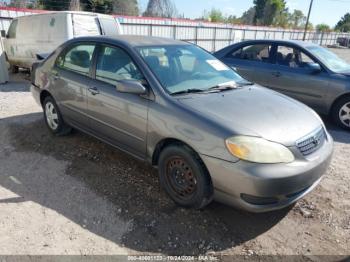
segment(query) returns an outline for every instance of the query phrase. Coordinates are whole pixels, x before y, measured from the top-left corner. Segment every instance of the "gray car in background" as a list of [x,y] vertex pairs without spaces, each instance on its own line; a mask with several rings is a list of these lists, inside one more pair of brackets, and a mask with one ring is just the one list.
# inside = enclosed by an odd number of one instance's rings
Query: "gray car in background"
[[61,46],[44,61],[33,66],[31,93],[44,110],[44,117],[50,131],[57,135],[68,134],[73,126],[158,168],[161,185],[172,199],[181,206],[202,208],[213,199],[254,212],[262,212],[281,208],[290,205],[312,190],[319,182],[330,162],[333,148],[333,141],[317,114],[305,105],[278,93],[253,84],[244,79],[209,53],[192,44],[168,39],[123,35],[116,38],[100,37],[90,37],[74,39]]
[[213,54],[229,66],[234,68],[244,78],[292,97],[306,104],[314,109],[320,114],[329,115],[336,124],[341,127],[350,130],[350,65],[344,61],[332,52],[318,45],[306,42],[298,41],[268,40],[253,40],[239,43],[229,46]]

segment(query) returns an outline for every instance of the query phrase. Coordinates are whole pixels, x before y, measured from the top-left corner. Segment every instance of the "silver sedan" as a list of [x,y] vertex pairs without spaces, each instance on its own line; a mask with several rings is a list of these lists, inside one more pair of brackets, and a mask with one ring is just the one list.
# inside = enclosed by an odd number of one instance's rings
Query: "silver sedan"
[[333,141],[322,121],[314,111],[299,102],[278,93],[248,82],[210,54],[195,45],[175,40],[137,36],[120,36],[116,38],[100,37],[77,38],[62,45],[45,60],[33,65],[32,92],[34,97],[44,110],[44,117],[50,131],[56,135],[67,135],[72,127],[83,131],[157,167],[161,184],[170,197],[179,205],[196,208],[202,208],[214,199],[249,211],[260,212],[277,209],[290,205],[312,190],[320,181],[330,162],[333,149]]

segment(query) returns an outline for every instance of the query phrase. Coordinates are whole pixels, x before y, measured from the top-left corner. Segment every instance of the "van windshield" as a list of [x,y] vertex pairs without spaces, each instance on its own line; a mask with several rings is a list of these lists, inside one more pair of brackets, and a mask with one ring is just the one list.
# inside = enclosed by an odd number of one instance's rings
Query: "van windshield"
[[162,85],[170,94],[182,92],[186,90],[195,89],[201,91],[205,91],[222,84],[230,82],[232,84],[246,82],[245,80],[224,64],[211,55],[200,48],[193,45],[164,45],[160,46],[152,46],[138,47],[137,49],[145,61],[156,76]]

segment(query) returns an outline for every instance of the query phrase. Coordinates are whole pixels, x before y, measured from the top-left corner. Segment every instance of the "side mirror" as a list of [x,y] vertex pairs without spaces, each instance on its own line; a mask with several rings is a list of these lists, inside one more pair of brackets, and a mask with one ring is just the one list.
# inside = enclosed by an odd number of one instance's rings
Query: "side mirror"
[[143,95],[147,93],[147,91],[146,87],[142,85],[143,84],[136,80],[122,80],[118,81],[116,88],[117,91],[123,93],[128,93],[132,94]]
[[1,36],[2,38],[6,38],[6,31],[5,30],[1,30]]
[[311,74],[317,74],[321,72],[322,70],[321,66],[319,65],[321,64],[315,63],[312,63],[308,64],[308,66],[310,69]]

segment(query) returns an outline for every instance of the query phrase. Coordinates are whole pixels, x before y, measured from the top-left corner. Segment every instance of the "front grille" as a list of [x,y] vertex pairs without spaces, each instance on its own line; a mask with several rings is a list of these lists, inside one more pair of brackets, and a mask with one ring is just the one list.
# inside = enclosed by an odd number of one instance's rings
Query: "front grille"
[[303,138],[298,141],[297,142],[297,146],[301,153],[305,156],[309,155],[318,150],[324,143],[326,139],[326,135],[325,131],[323,127],[321,127],[321,128]]

